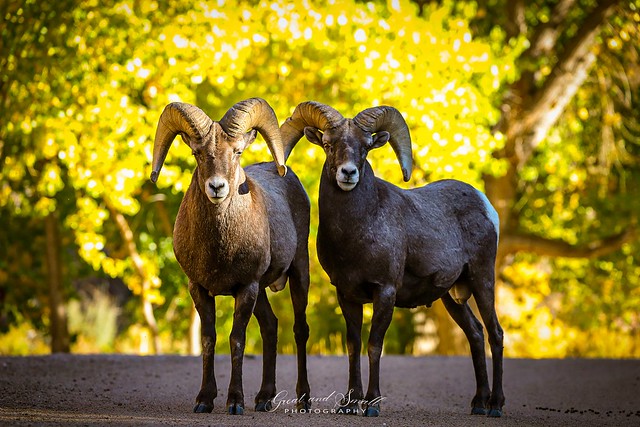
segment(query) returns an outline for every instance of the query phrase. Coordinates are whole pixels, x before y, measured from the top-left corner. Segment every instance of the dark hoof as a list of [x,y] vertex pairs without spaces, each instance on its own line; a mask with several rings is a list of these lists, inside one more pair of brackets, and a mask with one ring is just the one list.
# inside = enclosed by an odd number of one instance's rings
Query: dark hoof
[[365,409],[364,414],[365,417],[378,417],[380,414],[380,407],[377,405],[373,406],[369,406]]
[[270,412],[272,409],[272,404],[271,400],[267,400],[269,401],[255,403],[257,404],[255,406],[255,411],[258,412]]
[[490,409],[488,413],[488,416],[491,417],[502,417],[502,410],[500,409]]
[[232,404],[228,406],[228,413],[231,415],[243,415],[244,411],[244,409],[242,405],[240,404]]
[[194,408],[193,411],[195,413],[211,413],[214,407],[211,405],[203,403],[197,403]]
[[361,411],[357,404],[349,404],[351,405],[340,406],[337,411],[338,414],[354,415],[358,415]]
[[471,413],[473,415],[486,415],[488,414],[488,410],[484,408],[474,407],[473,406]]
[[309,411],[311,408],[311,403],[307,401],[302,401],[304,402],[297,402],[296,405],[296,409],[300,411],[302,410],[307,411]]

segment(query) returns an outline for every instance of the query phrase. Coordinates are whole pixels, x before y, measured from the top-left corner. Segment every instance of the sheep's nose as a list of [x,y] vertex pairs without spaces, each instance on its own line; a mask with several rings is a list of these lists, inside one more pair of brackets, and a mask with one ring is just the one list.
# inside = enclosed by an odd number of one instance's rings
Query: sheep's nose
[[226,179],[215,177],[207,181],[207,186],[206,191],[208,198],[214,203],[219,203],[227,197],[229,193],[229,185]]
[[209,181],[208,186],[209,184],[210,189],[214,191],[216,193],[225,188],[226,186],[226,182],[222,181]]
[[353,176],[357,173],[357,169],[354,165],[350,165],[348,166],[342,166],[341,169],[342,174],[346,177],[344,178],[349,178]]

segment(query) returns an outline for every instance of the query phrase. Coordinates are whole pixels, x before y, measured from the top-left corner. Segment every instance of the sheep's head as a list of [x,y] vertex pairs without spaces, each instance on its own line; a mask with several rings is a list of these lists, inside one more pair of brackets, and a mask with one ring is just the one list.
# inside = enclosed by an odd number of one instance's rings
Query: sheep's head
[[239,158],[243,151],[256,137],[256,130],[262,134],[276,162],[279,174],[283,177],[286,172],[283,150],[277,119],[273,110],[265,101],[259,98],[253,98],[239,102],[229,109],[219,122],[215,122],[197,107],[189,104],[176,102],[166,106],[159,120],[154,143],[151,181],[156,182],[161,168],[174,138],[180,133],[184,142],[190,147],[198,165],[198,186],[213,204],[218,204],[225,200],[242,182],[243,175],[239,162]]
[[286,157],[290,153],[293,147],[304,134],[310,142],[323,147],[327,159],[326,164],[330,179],[336,183],[342,190],[349,191],[356,187],[363,171],[369,151],[382,146],[387,142],[391,144],[400,164],[405,182],[410,179],[412,164],[411,142],[408,128],[401,114],[394,108],[386,106],[369,108],[361,112],[352,119],[346,119],[336,110],[331,107],[312,101],[299,104],[290,118],[282,125],[281,130]]

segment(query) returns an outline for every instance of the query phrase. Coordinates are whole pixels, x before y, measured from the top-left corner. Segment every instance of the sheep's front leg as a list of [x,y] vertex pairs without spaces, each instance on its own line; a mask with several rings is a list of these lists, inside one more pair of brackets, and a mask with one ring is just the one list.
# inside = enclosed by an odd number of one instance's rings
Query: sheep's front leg
[[347,335],[347,345],[349,364],[349,389],[345,395],[338,412],[345,414],[357,415],[359,411],[359,402],[363,397],[360,362],[361,340],[361,336],[363,313],[363,308],[362,304],[354,303],[346,300],[338,289],[338,301],[346,323]]
[[244,399],[242,383],[242,373],[246,336],[246,329],[255,307],[259,288],[258,281],[239,288],[235,296],[235,302],[233,324],[229,339],[230,343],[232,370],[228,392],[227,405],[229,414],[238,415],[243,414],[244,410]]
[[364,416],[377,417],[380,412],[380,406],[381,394],[379,388],[380,362],[383,346],[383,342],[385,334],[391,322],[395,305],[396,291],[394,287],[390,285],[381,285],[374,290],[373,307],[373,312],[370,335],[368,343],[369,369],[369,381],[367,394],[365,397],[367,404],[364,410]]
[[216,341],[215,318],[215,298],[209,295],[207,290],[196,283],[189,281],[189,291],[201,320],[201,337],[203,366],[202,383],[201,388],[196,399],[196,404],[194,408],[194,412],[199,413],[208,413],[212,411],[214,406],[214,400],[217,395],[217,388],[214,370],[214,356]]

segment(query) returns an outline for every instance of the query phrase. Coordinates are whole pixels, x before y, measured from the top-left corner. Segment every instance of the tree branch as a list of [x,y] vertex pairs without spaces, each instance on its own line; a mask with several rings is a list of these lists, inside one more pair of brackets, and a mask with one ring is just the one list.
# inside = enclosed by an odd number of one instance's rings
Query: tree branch
[[558,120],[564,110],[588,76],[589,71],[596,59],[596,55],[590,51],[576,66],[572,74],[567,78],[563,90],[559,95],[555,102],[544,115],[542,115],[534,127],[530,130],[530,134],[524,140],[520,162],[525,163],[531,156],[540,143],[545,139],[549,131]]
[[505,24],[505,30],[508,38],[513,38],[518,36],[521,34],[526,34],[527,28],[525,17],[525,5],[523,0],[506,1],[507,22]]
[[602,0],[587,17],[582,24],[579,30],[564,50],[552,72],[543,85],[537,92],[528,105],[524,105],[520,117],[509,131],[508,137],[523,134],[532,129],[545,113],[554,106],[557,100],[567,88],[574,75],[575,68],[582,62],[589,53],[595,41],[595,37],[600,27],[619,0]]
[[555,45],[564,27],[563,24],[570,10],[574,4],[576,0],[560,0],[552,10],[549,21],[543,24],[539,25],[530,40],[530,46],[527,51],[522,54],[535,59],[544,53],[550,52]]
[[574,258],[597,258],[614,252],[620,249],[623,245],[637,239],[637,231],[634,224],[622,233],[599,240],[594,241],[582,246],[572,245],[566,242],[558,240],[553,240],[538,236],[522,234],[507,234],[501,237],[499,251],[502,256],[518,252],[528,252],[544,256]]

